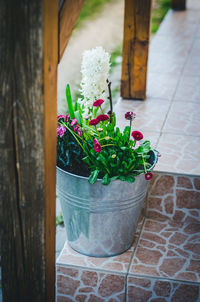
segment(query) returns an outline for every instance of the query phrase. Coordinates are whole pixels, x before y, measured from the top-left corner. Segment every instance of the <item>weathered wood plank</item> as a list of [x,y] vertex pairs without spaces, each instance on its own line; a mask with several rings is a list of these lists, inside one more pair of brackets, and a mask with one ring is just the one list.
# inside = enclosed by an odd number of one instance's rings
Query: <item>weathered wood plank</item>
[[[56,55],[52,55],[51,51],[55,47],[54,43],[57,39],[57,1],[47,1],[46,4],[39,0],[31,1],[20,0],[16,2],[9,0],[0,2],[0,34],[1,38],[0,49],[0,84],[1,88],[0,119],[1,126],[0,139],[1,169],[0,180],[1,224],[2,286],[4,302],[21,301],[54,301],[54,284],[55,276],[50,266],[55,265],[55,253],[54,240],[50,243],[55,234],[55,211],[55,174],[48,179],[48,173],[54,173],[51,164],[55,167],[55,140],[54,135],[56,130],[55,105],[51,104],[56,101],[56,77],[54,57],[58,55],[55,48]],[[50,131],[53,142],[44,147],[44,143]],[[52,25],[47,31],[43,19],[51,19]],[[52,63],[48,65],[49,70],[48,76],[44,71],[46,67],[44,57]],[[49,85],[51,97],[45,92],[48,88]],[[52,277],[46,278],[49,272],[53,273]],[[45,41],[48,41],[48,55]],[[47,107],[51,107],[53,111],[49,112]],[[45,217],[51,211],[51,217]],[[48,38],[51,30],[51,40]],[[51,291],[48,296],[47,290]],[[47,119],[49,124],[47,129]],[[51,250],[49,254],[47,248]]]
[[44,131],[45,155],[45,232],[45,259],[46,265],[45,269],[46,285],[46,302],[54,301],[55,293],[55,247],[56,225],[56,154],[57,136],[56,132],[57,126],[57,75],[58,53],[58,12],[58,1],[52,0],[44,0],[44,20],[43,33],[44,63],[44,125],[45,133]]
[[59,15],[59,61],[61,60],[62,56],[71,36],[74,27],[76,23],[84,3],[84,0],[65,0],[60,10]]
[[125,0],[124,28],[123,45],[123,60],[122,65],[121,88],[121,95],[123,98],[134,99],[145,99],[146,93],[146,79],[147,71],[148,51],[150,35],[151,14],[152,6],[152,0],[147,1],[145,0]]
[[185,10],[186,8],[186,0],[171,0],[171,5],[172,9],[177,10]]

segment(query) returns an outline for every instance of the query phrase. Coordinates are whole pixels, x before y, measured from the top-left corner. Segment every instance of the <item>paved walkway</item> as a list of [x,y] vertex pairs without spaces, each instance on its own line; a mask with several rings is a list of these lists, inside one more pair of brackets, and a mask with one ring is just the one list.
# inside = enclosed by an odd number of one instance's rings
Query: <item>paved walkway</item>
[[162,155],[156,168],[159,171],[196,175],[200,175],[200,72],[200,1],[192,0],[188,2],[188,10],[183,12],[178,12],[170,11],[161,26],[151,43],[150,48],[148,70],[147,95],[147,99],[143,101],[120,100],[115,108],[120,126],[124,127],[126,122],[124,118],[124,112],[129,111],[134,111],[137,115],[134,125],[135,129],[143,131],[145,138],[152,140],[154,146],[159,150]]
[[114,0],[109,3],[105,5],[103,10],[98,16],[98,17],[89,22],[85,22],[79,30],[74,32],[65,51],[61,61],[58,67],[58,113],[62,113],[66,109],[65,92],[66,83],[70,83],[72,93],[77,90],[77,85],[80,83],[81,77],[80,71],[83,51],[93,48],[97,46],[101,46],[107,50],[105,51],[111,52],[119,45],[122,43],[123,33],[123,24],[124,4],[124,0]]

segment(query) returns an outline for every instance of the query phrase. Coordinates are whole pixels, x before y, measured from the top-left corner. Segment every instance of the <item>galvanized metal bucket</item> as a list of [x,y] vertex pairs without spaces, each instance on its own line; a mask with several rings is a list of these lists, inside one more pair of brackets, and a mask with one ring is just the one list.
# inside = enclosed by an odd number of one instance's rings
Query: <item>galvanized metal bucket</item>
[[[101,180],[97,180],[97,183],[91,185],[86,177],[71,174],[57,167],[57,193],[60,200],[69,244],[75,250],[81,253],[89,256],[102,257],[117,255],[127,250],[132,244],[142,206],[144,202],[147,191],[148,183],[145,179],[144,174],[138,175],[134,183],[130,183],[118,180],[113,181],[107,186],[101,184]],[[157,153],[153,151],[151,155],[152,161],[152,170],[157,161]]]

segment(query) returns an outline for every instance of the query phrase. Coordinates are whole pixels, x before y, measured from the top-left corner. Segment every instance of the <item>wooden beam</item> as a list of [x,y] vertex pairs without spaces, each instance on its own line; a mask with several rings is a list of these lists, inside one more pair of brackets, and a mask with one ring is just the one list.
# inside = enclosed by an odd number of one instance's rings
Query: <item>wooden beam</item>
[[59,61],[61,60],[62,56],[71,36],[73,30],[75,26],[83,5],[84,4],[84,0],[65,0],[60,10],[59,15]]
[[55,301],[55,248],[56,242],[55,238],[56,234],[56,160],[57,152],[56,148],[57,142],[57,135],[56,131],[57,127],[57,76],[58,54],[58,0],[43,0],[43,46],[44,86],[44,145],[43,145],[45,157],[45,236],[45,268],[46,302],[51,302]]
[[56,151],[56,96],[58,49],[57,43],[58,39],[58,1],[53,0],[33,1],[20,0],[16,2],[10,1],[0,1],[0,34],[1,38],[0,49],[0,93],[1,97],[0,110],[0,145],[1,163],[0,186],[0,219],[1,223],[2,289],[4,302],[24,301],[37,302],[44,301],[53,302],[55,297],[55,179]]
[[186,0],[171,0],[171,6],[173,10],[185,10],[186,8]]
[[147,68],[148,52],[150,36],[151,13],[152,7],[152,0],[125,0],[124,26],[123,47],[122,75],[121,80],[121,97],[129,99],[145,99],[146,95],[146,82]]

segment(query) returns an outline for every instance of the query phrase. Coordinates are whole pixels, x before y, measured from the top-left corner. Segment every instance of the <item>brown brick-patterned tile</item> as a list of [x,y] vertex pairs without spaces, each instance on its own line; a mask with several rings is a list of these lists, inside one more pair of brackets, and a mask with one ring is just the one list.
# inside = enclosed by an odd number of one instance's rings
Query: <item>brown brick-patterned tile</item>
[[120,275],[112,273],[107,273],[99,271],[95,271],[79,268],[78,273],[76,268],[68,268],[58,265],[57,268],[57,302],[78,301],[82,302],[86,300],[91,302],[106,301],[111,300],[120,302],[124,301],[125,287],[125,274]]
[[134,277],[130,275],[127,281],[127,302],[133,302],[131,301],[140,302],[162,302],[160,301],[169,302],[183,302],[181,301],[188,302],[198,302],[200,298],[200,286],[197,284],[190,284],[171,281],[167,280],[159,279],[158,280],[145,277],[140,278],[135,276]]

